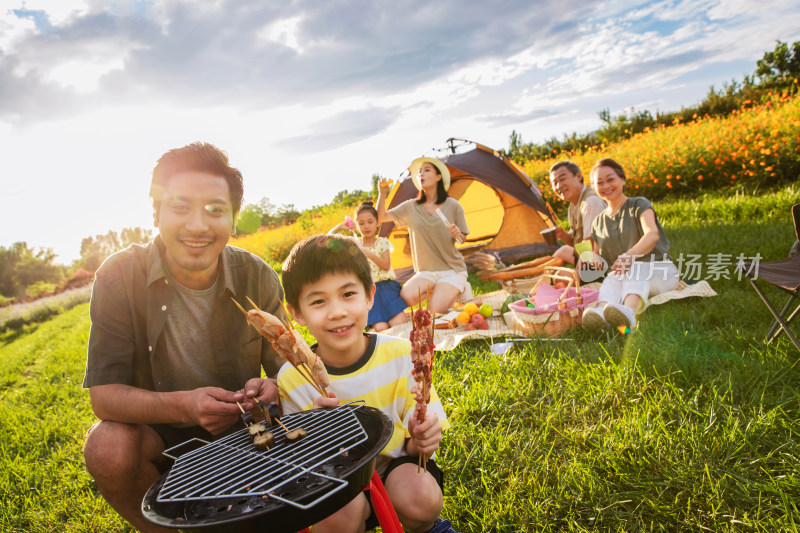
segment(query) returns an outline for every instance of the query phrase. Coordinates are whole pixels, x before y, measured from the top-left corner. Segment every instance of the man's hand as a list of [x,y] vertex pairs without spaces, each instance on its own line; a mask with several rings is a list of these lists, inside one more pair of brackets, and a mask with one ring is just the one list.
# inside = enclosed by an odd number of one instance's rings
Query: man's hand
[[329,397],[319,396],[313,400],[313,408],[321,408],[336,407],[340,405],[339,400],[333,392],[329,392]]
[[236,393],[217,387],[205,387],[186,392],[183,401],[184,409],[190,421],[202,427],[213,434],[217,434],[231,427],[237,420],[238,416],[241,412],[236,404],[244,399],[244,395],[241,391]]
[[556,234],[556,238],[567,244],[571,244],[572,240],[571,235],[560,226],[556,226],[555,229]]
[[251,378],[246,382],[245,387],[236,393],[236,395],[241,395],[241,399],[235,400],[240,402],[245,410],[250,410],[258,407],[258,400],[266,403],[279,401],[279,394],[276,380],[271,378]]
[[407,444],[407,450],[410,456],[422,454],[430,455],[438,449],[442,436],[442,427],[437,415],[433,412],[428,412],[425,422],[418,422],[414,415],[409,422],[409,430],[411,437]]

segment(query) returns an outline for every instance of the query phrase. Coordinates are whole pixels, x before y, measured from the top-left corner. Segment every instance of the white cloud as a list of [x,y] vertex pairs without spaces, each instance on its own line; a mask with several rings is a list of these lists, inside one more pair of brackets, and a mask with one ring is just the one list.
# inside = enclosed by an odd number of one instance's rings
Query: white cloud
[[263,39],[281,44],[302,54],[303,48],[299,43],[298,34],[298,26],[302,19],[298,16],[278,20],[269,24],[259,32],[258,36]]
[[[617,0],[574,3],[509,1],[498,4],[471,0],[444,0],[413,9],[404,3],[297,0],[291,3],[236,0],[72,1],[32,1],[3,3],[30,11],[22,18],[0,8],[0,145],[10,150],[7,175],[19,176],[14,185],[2,188],[16,199],[35,198],[42,212],[56,214],[59,224],[15,223],[26,214],[12,206],[0,215],[0,244],[21,240],[52,246],[56,236],[77,252],[82,237],[122,227],[149,224],[146,195],[147,175],[163,150],[204,139],[225,148],[245,174],[247,202],[266,196],[276,204],[292,203],[301,208],[328,202],[339,189],[368,188],[372,172],[396,177],[414,157],[442,144],[448,136],[465,137],[502,149],[512,128],[531,140],[597,128],[596,110],[658,107],[664,110],[693,102],[676,100],[677,93],[700,99],[710,85],[742,74],[728,65],[751,65],[779,39],[790,42],[800,39],[800,6],[781,0],[754,3],[744,0]],[[714,69],[718,73],[704,81],[703,72]]]

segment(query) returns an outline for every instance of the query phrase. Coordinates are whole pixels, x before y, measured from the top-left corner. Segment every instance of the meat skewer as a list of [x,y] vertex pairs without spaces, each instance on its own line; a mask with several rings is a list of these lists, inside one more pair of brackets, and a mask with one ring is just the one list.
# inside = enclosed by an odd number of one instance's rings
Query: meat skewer
[[266,426],[263,425],[254,421],[251,414],[245,410],[239,402],[236,402],[242,413],[240,417],[247,427],[251,440],[255,447],[266,451],[275,445],[275,439],[273,433],[267,430]]
[[[431,373],[435,347],[433,340],[435,323],[428,309],[423,309],[422,302],[420,294],[418,310],[412,312],[412,329],[410,333],[411,349],[411,357],[413,365],[413,376],[416,383],[412,389],[417,403],[415,416],[418,422],[424,422],[427,417],[427,405],[430,401],[430,394],[432,383]],[[418,458],[418,473],[427,461],[426,454],[420,454]]]
[[248,302],[255,308],[247,311],[234,300],[237,306],[246,315],[248,323],[254,327],[261,335],[265,337],[280,356],[291,363],[306,380],[323,396],[328,397],[326,388],[331,384],[323,362],[309,347],[298,331],[289,321],[283,322],[277,317],[259,309],[257,305],[247,296]]

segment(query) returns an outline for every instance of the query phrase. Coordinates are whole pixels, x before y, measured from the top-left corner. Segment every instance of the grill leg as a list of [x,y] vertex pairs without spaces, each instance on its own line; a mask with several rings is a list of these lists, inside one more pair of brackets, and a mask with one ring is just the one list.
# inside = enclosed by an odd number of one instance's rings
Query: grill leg
[[[776,320],[780,325],[797,349],[800,352],[800,343],[790,331],[786,322],[768,300],[760,288],[753,279],[749,278],[748,279]],[[780,332],[779,328],[778,332]]]

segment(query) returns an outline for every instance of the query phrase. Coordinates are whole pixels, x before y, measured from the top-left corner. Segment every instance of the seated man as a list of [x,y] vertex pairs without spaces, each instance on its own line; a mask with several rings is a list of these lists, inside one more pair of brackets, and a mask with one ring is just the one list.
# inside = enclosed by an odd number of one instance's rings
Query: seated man
[[550,180],[554,191],[565,201],[569,202],[568,213],[568,220],[570,224],[570,231],[566,232],[562,227],[556,227],[556,237],[566,243],[552,255],[574,266],[576,258],[575,244],[590,240],[592,223],[597,215],[601,213],[606,207],[606,203],[599,197],[591,187],[585,185],[580,169],[576,164],[565,160],[554,164],[550,169]]
[[272,377],[280,367],[280,361],[267,341],[250,326],[232,301],[251,297],[259,307],[281,318],[282,289],[277,274],[262,260],[243,250],[228,246],[243,195],[241,172],[229,165],[227,155],[211,144],[196,143],[166,152],[154,167],[150,192],[158,236],[147,245],[133,245],[109,257],[97,271],[90,304],[91,325],[85,380],[94,413],[100,420],[88,432],[84,449],[85,462],[103,497],[125,519],[140,531],[172,531],[150,524],[141,513],[143,495],[167,467],[162,452],[195,436],[207,440],[241,426],[239,404],[245,409],[256,409],[257,400],[277,401],[278,393],[275,379],[261,379],[261,368]]

